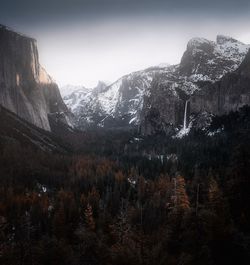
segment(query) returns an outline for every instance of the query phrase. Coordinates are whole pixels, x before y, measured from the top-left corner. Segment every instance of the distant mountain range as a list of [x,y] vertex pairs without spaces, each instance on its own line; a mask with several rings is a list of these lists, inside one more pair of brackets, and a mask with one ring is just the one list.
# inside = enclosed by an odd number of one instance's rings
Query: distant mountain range
[[[74,127],[84,130],[101,128],[111,130],[126,130],[135,129],[143,135],[162,134],[170,133],[177,136],[181,136],[187,133],[192,125],[201,129],[208,125],[212,115],[220,115],[237,110],[244,105],[250,105],[250,56],[248,52],[250,46],[242,43],[230,37],[218,35],[215,42],[200,38],[194,38],[190,40],[179,64],[175,65],[162,64],[125,75],[112,84],[100,81],[96,87],[91,89],[80,86],[76,87],[71,85],[61,88],[62,98],[57,85],[40,64],[35,40],[14,31],[4,26],[0,26],[0,105],[30,123],[47,131],[59,130],[57,128]],[[60,122],[66,126],[56,127]]]
[[[177,128],[181,129],[184,125],[184,120],[185,106],[187,106],[187,120],[191,119],[191,114],[197,114],[198,106],[194,107],[194,99],[201,95],[201,91],[207,88],[208,84],[212,85],[228,73],[235,71],[239,66],[245,57],[250,47],[230,37],[218,35],[215,42],[200,38],[193,38],[187,43],[187,48],[182,57],[180,64],[176,65],[167,65],[163,64],[158,66],[139,71],[123,76],[111,85],[105,85],[105,83],[99,83],[96,89],[91,90],[83,88],[78,89],[69,94],[64,96],[64,100],[69,109],[73,112],[76,117],[78,127],[82,129],[102,127],[108,129],[126,129],[138,127],[143,134],[151,134],[159,132],[167,132],[171,129]],[[212,109],[208,109],[200,107],[200,110],[206,111],[210,114],[218,113]],[[244,103],[249,103],[246,99]],[[232,109],[236,109],[233,105]],[[227,108],[227,112],[231,109]]]

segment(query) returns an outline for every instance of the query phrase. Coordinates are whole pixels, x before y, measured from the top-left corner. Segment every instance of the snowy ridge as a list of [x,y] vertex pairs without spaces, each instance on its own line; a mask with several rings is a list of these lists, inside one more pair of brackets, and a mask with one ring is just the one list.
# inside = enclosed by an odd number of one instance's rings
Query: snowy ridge
[[86,89],[88,90],[90,89],[83,87],[85,86],[75,85],[71,85],[70,84],[60,87],[60,92],[63,98],[65,97],[68,98],[73,92],[77,91],[81,92],[79,91],[83,91],[83,93]]
[[235,61],[235,65],[234,68],[236,68],[237,67],[239,63],[241,63],[249,49],[250,49],[250,45],[243,44],[243,43],[229,37],[221,36],[223,35],[218,35],[217,38],[217,44],[215,47],[215,52],[219,54],[221,56],[229,58],[231,60]]
[[188,42],[187,49],[183,56],[182,61],[180,65],[182,75],[188,76],[190,80],[194,82],[203,81],[208,81],[213,82],[218,80],[227,73],[235,70],[243,60],[250,47],[250,46],[242,43],[230,37],[218,35],[215,42],[211,41],[201,38],[193,38]]
[[108,87],[107,90],[99,94],[98,95],[97,99],[99,102],[103,111],[108,115],[112,115],[114,113],[116,105],[119,99],[119,89],[122,83],[122,78]]
[[187,47],[187,49],[191,48],[195,49],[199,49],[201,46],[205,44],[210,45],[214,42],[212,41],[210,41],[204,38],[203,38],[195,37],[197,38],[193,38],[188,42]]
[[90,90],[83,88],[82,88],[73,92],[69,95],[64,97],[64,101],[66,105],[70,108],[73,113],[75,113],[77,110],[82,104],[82,102],[84,102],[88,100],[89,96]]

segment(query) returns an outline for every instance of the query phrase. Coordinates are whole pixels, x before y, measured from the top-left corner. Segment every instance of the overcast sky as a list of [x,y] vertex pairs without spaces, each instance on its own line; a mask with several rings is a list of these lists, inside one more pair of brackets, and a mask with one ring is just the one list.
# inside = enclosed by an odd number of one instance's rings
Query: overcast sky
[[59,85],[72,84],[93,87],[100,80],[114,81],[123,75],[131,72],[162,63],[178,63],[186,47],[187,41],[193,37],[202,37],[215,40],[217,34],[229,35],[250,44],[250,0],[205,0],[76,0],[0,0],[0,23],[5,24],[21,32],[28,34],[37,39],[41,62]]

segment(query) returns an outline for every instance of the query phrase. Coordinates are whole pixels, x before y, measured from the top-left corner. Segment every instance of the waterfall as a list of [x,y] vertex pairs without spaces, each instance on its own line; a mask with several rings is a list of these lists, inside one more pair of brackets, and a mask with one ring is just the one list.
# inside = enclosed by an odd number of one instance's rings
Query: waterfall
[[[175,137],[177,138],[181,138],[188,134],[189,133],[189,129],[191,129],[187,126],[189,125],[188,123],[187,116],[188,108],[188,104],[189,100],[186,100],[185,103],[184,118],[183,122],[183,126],[181,130],[179,131]],[[191,124],[190,125],[191,127]]]
[[186,99],[185,105],[184,118],[183,125],[183,129],[186,130],[187,128],[187,108],[188,102]]

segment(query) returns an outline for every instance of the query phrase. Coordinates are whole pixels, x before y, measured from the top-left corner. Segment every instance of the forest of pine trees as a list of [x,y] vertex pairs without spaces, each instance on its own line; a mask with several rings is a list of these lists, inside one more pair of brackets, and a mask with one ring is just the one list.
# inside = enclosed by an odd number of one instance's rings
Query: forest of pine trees
[[[188,136],[180,140],[162,141],[159,147],[155,144],[160,138],[147,139],[133,151],[130,145],[122,156],[97,154],[70,154],[66,155],[47,153],[18,145],[10,146],[0,142],[0,264],[7,265],[56,265],[105,264],[109,265],[136,264],[178,265],[249,264],[250,256],[250,183],[249,179],[250,153],[250,110],[246,108],[239,112],[214,119],[211,128],[216,129],[223,126],[224,130],[222,134],[211,137],[200,131],[194,131]],[[162,151],[167,150],[178,155],[178,160],[173,155],[163,161],[152,155],[150,159],[146,155],[151,146],[155,146],[151,154],[156,153],[155,149]],[[148,149],[140,152],[146,144]]]

